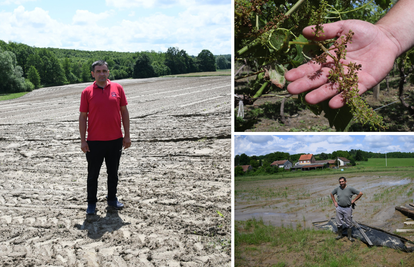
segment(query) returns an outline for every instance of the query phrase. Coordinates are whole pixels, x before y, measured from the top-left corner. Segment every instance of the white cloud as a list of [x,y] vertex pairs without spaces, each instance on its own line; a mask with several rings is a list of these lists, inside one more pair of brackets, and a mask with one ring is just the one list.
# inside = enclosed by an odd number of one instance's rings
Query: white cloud
[[33,46],[38,46],[42,47],[49,46],[57,47],[61,46],[61,39],[60,37],[63,25],[50,17],[48,12],[40,8],[36,8],[32,11],[26,11],[23,6],[19,6],[12,12],[1,12],[0,15],[2,22],[0,25],[0,39],[6,41],[11,41],[24,43]]
[[160,8],[165,8],[169,7],[178,3],[184,2],[186,1],[177,1],[169,0],[171,1],[163,0],[106,0],[106,5],[108,6],[112,6],[118,8],[129,8],[136,7],[151,8],[155,7]]
[[328,142],[334,144],[339,144],[350,143],[355,139],[350,136],[346,135],[341,135],[337,136],[329,136],[327,139]]
[[383,135],[368,135],[364,138],[363,142],[367,144],[369,148],[378,148],[385,147],[393,144],[393,139],[391,136]]
[[95,24],[99,21],[103,20],[107,18],[113,13],[109,11],[98,14],[96,14],[86,10],[77,10],[75,15],[72,17],[73,24],[78,25],[84,26],[87,25]]
[[274,139],[272,138],[274,137],[267,135],[249,135],[245,138],[253,143],[266,144]]

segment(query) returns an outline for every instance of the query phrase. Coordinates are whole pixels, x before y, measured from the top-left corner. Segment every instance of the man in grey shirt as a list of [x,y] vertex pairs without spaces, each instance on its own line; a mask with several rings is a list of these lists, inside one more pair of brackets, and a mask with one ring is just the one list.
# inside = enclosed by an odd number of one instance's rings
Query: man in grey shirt
[[[346,185],[346,177],[340,177],[339,182],[340,186],[336,188],[332,191],[331,196],[336,208],[336,219],[338,231],[338,235],[336,238],[337,240],[342,238],[342,230],[347,229],[347,235],[349,240],[353,242],[354,241],[351,236],[352,232],[352,216],[352,205],[364,194],[357,190],[352,187]],[[353,200],[352,199],[352,195],[357,195]],[[334,195],[337,195],[337,201],[334,196]]]

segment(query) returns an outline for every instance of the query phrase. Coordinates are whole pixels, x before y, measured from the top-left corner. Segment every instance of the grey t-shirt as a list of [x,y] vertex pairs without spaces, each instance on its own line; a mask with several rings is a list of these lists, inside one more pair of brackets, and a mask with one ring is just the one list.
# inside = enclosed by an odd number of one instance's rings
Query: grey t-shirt
[[338,205],[343,207],[352,205],[351,204],[352,196],[355,195],[357,195],[361,192],[347,185],[345,189],[343,189],[339,186],[332,191],[332,195],[337,195],[337,201]]

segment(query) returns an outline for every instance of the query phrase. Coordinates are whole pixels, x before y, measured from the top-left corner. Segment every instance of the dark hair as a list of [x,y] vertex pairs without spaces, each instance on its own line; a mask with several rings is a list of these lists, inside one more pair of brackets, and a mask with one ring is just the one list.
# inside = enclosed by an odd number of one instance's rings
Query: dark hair
[[345,177],[340,177],[339,180],[340,182],[341,178],[342,180],[343,178],[346,183],[346,178]]
[[97,60],[99,61],[95,61],[92,65],[92,71],[94,71],[95,66],[102,66],[104,65],[108,67],[108,63],[106,61],[102,60]]

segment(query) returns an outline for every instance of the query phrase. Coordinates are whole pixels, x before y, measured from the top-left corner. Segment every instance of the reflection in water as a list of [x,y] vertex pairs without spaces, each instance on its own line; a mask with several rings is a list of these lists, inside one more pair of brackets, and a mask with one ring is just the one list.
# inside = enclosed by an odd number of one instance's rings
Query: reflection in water
[[367,186],[360,189],[362,191],[366,189],[368,189],[379,186],[394,186],[405,185],[411,182],[411,179],[402,179],[404,180],[394,181],[386,181],[372,184]]

